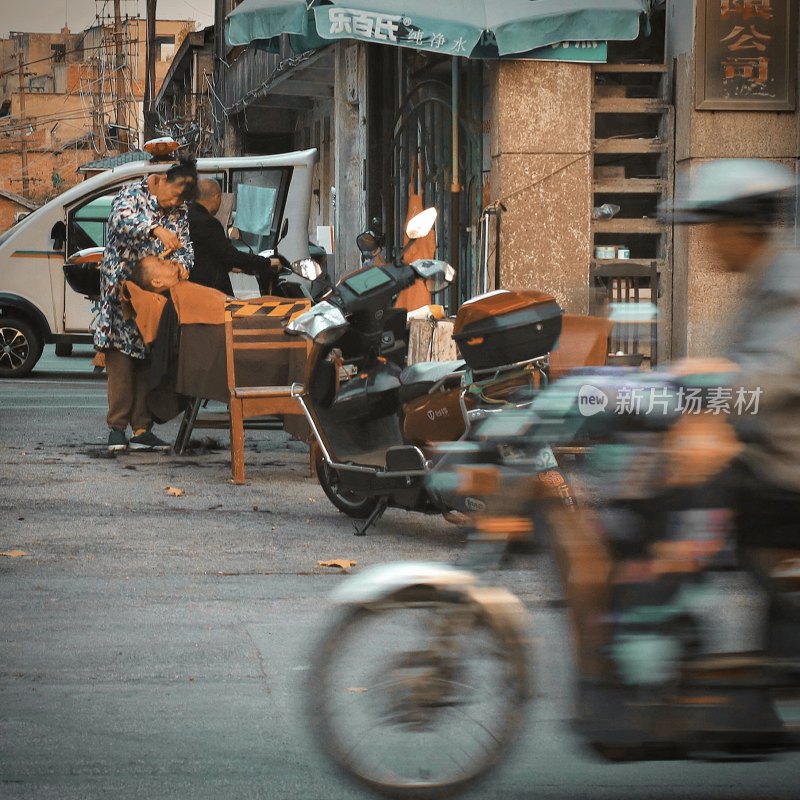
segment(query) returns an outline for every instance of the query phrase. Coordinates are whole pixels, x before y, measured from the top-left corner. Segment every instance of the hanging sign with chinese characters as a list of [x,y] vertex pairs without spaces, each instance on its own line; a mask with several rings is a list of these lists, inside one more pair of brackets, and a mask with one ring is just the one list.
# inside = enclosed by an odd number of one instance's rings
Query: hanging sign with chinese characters
[[529,59],[589,63],[605,63],[607,59],[607,41],[582,41],[580,42],[562,42],[533,50],[514,57]]
[[697,78],[697,108],[705,110],[791,110],[795,108],[797,48],[797,0],[706,0],[698,5]]
[[[433,19],[418,15],[394,14],[328,5],[314,8],[317,33],[324,39],[356,39],[367,42],[389,44],[453,56],[468,56],[481,49],[481,33],[472,25],[463,25],[454,20]],[[515,58],[603,63],[607,58],[607,42],[560,42],[523,53],[514,54]]]
[[318,35],[325,39],[357,39],[369,42],[408,46],[418,49],[454,55],[468,55],[478,42],[472,26],[461,26],[456,22],[443,23],[419,18],[412,20],[409,16],[346,8],[339,6],[322,6],[314,9]]

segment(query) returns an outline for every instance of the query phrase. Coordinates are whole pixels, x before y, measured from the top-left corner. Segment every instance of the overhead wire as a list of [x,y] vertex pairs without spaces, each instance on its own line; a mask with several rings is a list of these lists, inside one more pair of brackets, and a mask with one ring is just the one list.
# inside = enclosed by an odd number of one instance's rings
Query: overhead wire
[[[35,117],[18,124],[0,128],[0,135],[4,134],[15,133],[26,130],[32,127],[45,126],[57,122],[68,122],[74,120],[85,120],[87,115],[79,110],[61,115],[57,114]],[[104,105],[113,107],[113,102],[108,102]]]
[[[86,47],[82,46],[71,50],[68,50],[61,54],[54,53],[49,56],[22,63],[24,69],[36,64],[54,60],[58,58],[60,60],[62,56],[71,55],[77,53],[86,53],[105,48],[107,44],[104,42],[99,45]],[[14,67],[0,72],[0,77],[12,74],[16,74],[20,65],[16,64]],[[130,39],[131,44],[141,44],[146,43],[146,39],[138,39]]]
[[[86,31],[81,41],[81,45],[60,53],[54,53],[49,56],[24,62],[23,68],[46,62],[63,59],[66,55],[95,53],[94,59],[78,62],[78,88],[63,93],[67,96],[80,96],[82,110],[77,110],[31,116],[27,114],[22,122],[0,125],[0,136],[18,133],[32,127],[61,122],[77,121],[88,116],[99,117],[101,130],[105,129],[105,117],[116,105],[113,90],[117,86],[113,80],[116,70],[113,36],[107,35],[111,27],[105,19],[109,0],[104,0],[102,9],[95,17],[95,23],[88,30],[103,29],[103,38],[98,45],[84,46]],[[122,67],[126,112],[126,128],[138,135],[138,118],[135,112],[136,93],[129,62],[128,68]],[[126,56],[136,64],[140,46],[147,41],[139,37],[131,38],[127,30],[128,36],[125,42]],[[99,152],[98,144],[95,140],[95,125],[87,132],[95,151]],[[214,94],[227,118],[227,114],[207,75],[204,75],[205,82]],[[19,67],[15,64],[14,68],[0,71],[0,77],[16,73]],[[97,76],[91,75],[91,64],[97,65]],[[211,116],[218,122],[211,107]]]

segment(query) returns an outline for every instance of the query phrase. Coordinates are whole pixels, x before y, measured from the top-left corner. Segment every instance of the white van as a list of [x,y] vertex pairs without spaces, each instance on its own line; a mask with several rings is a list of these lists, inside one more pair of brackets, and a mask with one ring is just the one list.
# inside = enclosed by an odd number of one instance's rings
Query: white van
[[[98,301],[85,296],[86,288],[73,281],[77,291],[65,279],[65,261],[79,251],[104,247],[111,202],[121,186],[152,172],[166,171],[173,162],[155,161],[130,162],[94,176],[67,191],[30,214],[0,236],[0,377],[18,377],[29,373],[39,359],[45,343],[55,343],[57,355],[68,355],[73,343],[92,343],[91,327],[97,312]],[[223,190],[226,209],[239,232],[239,245],[255,252],[274,250],[280,241],[280,253],[290,261],[309,257],[308,225],[313,168],[318,152],[313,149],[280,155],[197,159],[199,177],[219,180]]]

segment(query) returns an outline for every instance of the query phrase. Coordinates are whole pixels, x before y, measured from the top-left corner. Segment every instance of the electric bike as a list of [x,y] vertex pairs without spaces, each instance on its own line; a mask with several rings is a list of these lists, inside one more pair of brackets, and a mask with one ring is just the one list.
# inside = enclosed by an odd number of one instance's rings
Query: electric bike
[[[540,292],[502,290],[477,297],[460,307],[453,332],[464,360],[418,363],[406,367],[407,338],[405,309],[392,308],[395,297],[416,280],[425,280],[431,293],[442,290],[453,278],[453,269],[443,261],[423,260],[404,265],[400,256],[392,263],[375,263],[344,276],[325,300],[290,322],[286,330],[313,339],[303,392],[298,396],[318,447],[317,476],[328,498],[341,511],[354,518],[367,520],[356,532],[362,534],[390,507],[433,513],[480,509],[483,501],[477,496],[456,496],[426,488],[425,480],[432,465],[432,447],[438,442],[459,440],[475,422],[507,405],[527,404],[547,377],[548,353],[560,334],[562,311],[553,298]],[[435,221],[436,209],[427,209],[408,223],[409,239],[425,235]],[[557,468],[552,451],[543,447],[540,457],[542,471]],[[374,235],[364,233],[360,247],[374,251]]]
[[[718,415],[704,413],[719,377],[613,371],[571,375],[540,393],[527,409],[508,408],[477,425],[469,441],[447,446],[429,480],[454,492],[481,492],[487,508],[477,515],[463,564],[403,563],[374,566],[346,580],[335,594],[342,615],[320,645],[311,674],[312,709],[321,747],[350,777],[381,795],[393,798],[434,798],[457,794],[488,774],[506,755],[521,727],[523,703],[530,697],[532,649],[522,603],[508,591],[491,585],[482,573],[498,565],[508,541],[541,525],[547,528],[565,591],[578,678],[575,730],[596,754],[613,761],[682,758],[711,753],[753,757],[799,747],[795,732],[779,715],[780,692],[800,689],[800,565],[777,548],[745,553],[745,567],[783,612],[777,652],[716,652],[710,643],[725,596],[709,577],[728,541],[730,519],[722,496],[706,489],[708,478],[719,475],[736,451],[730,428]],[[561,474],[539,475],[528,460],[546,443],[594,441],[586,474],[596,480],[598,496],[593,504],[567,510],[559,500]],[[694,416],[681,404],[691,391],[706,402]]]

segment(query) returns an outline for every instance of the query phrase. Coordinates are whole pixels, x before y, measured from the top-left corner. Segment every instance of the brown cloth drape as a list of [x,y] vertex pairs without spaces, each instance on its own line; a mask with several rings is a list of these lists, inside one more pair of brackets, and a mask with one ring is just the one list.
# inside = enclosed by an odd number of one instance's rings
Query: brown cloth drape
[[[408,288],[400,292],[394,306],[405,308],[410,311],[431,303],[431,296],[422,279],[418,279]],[[408,264],[418,259],[433,259],[437,248],[434,228],[424,237],[413,241],[404,252],[403,261]],[[412,173],[409,186],[409,201],[406,219],[406,226],[409,220],[424,209],[422,193],[417,191],[417,180],[419,167],[419,157],[415,157],[412,166]],[[404,246],[409,242],[408,237],[404,235]]]

